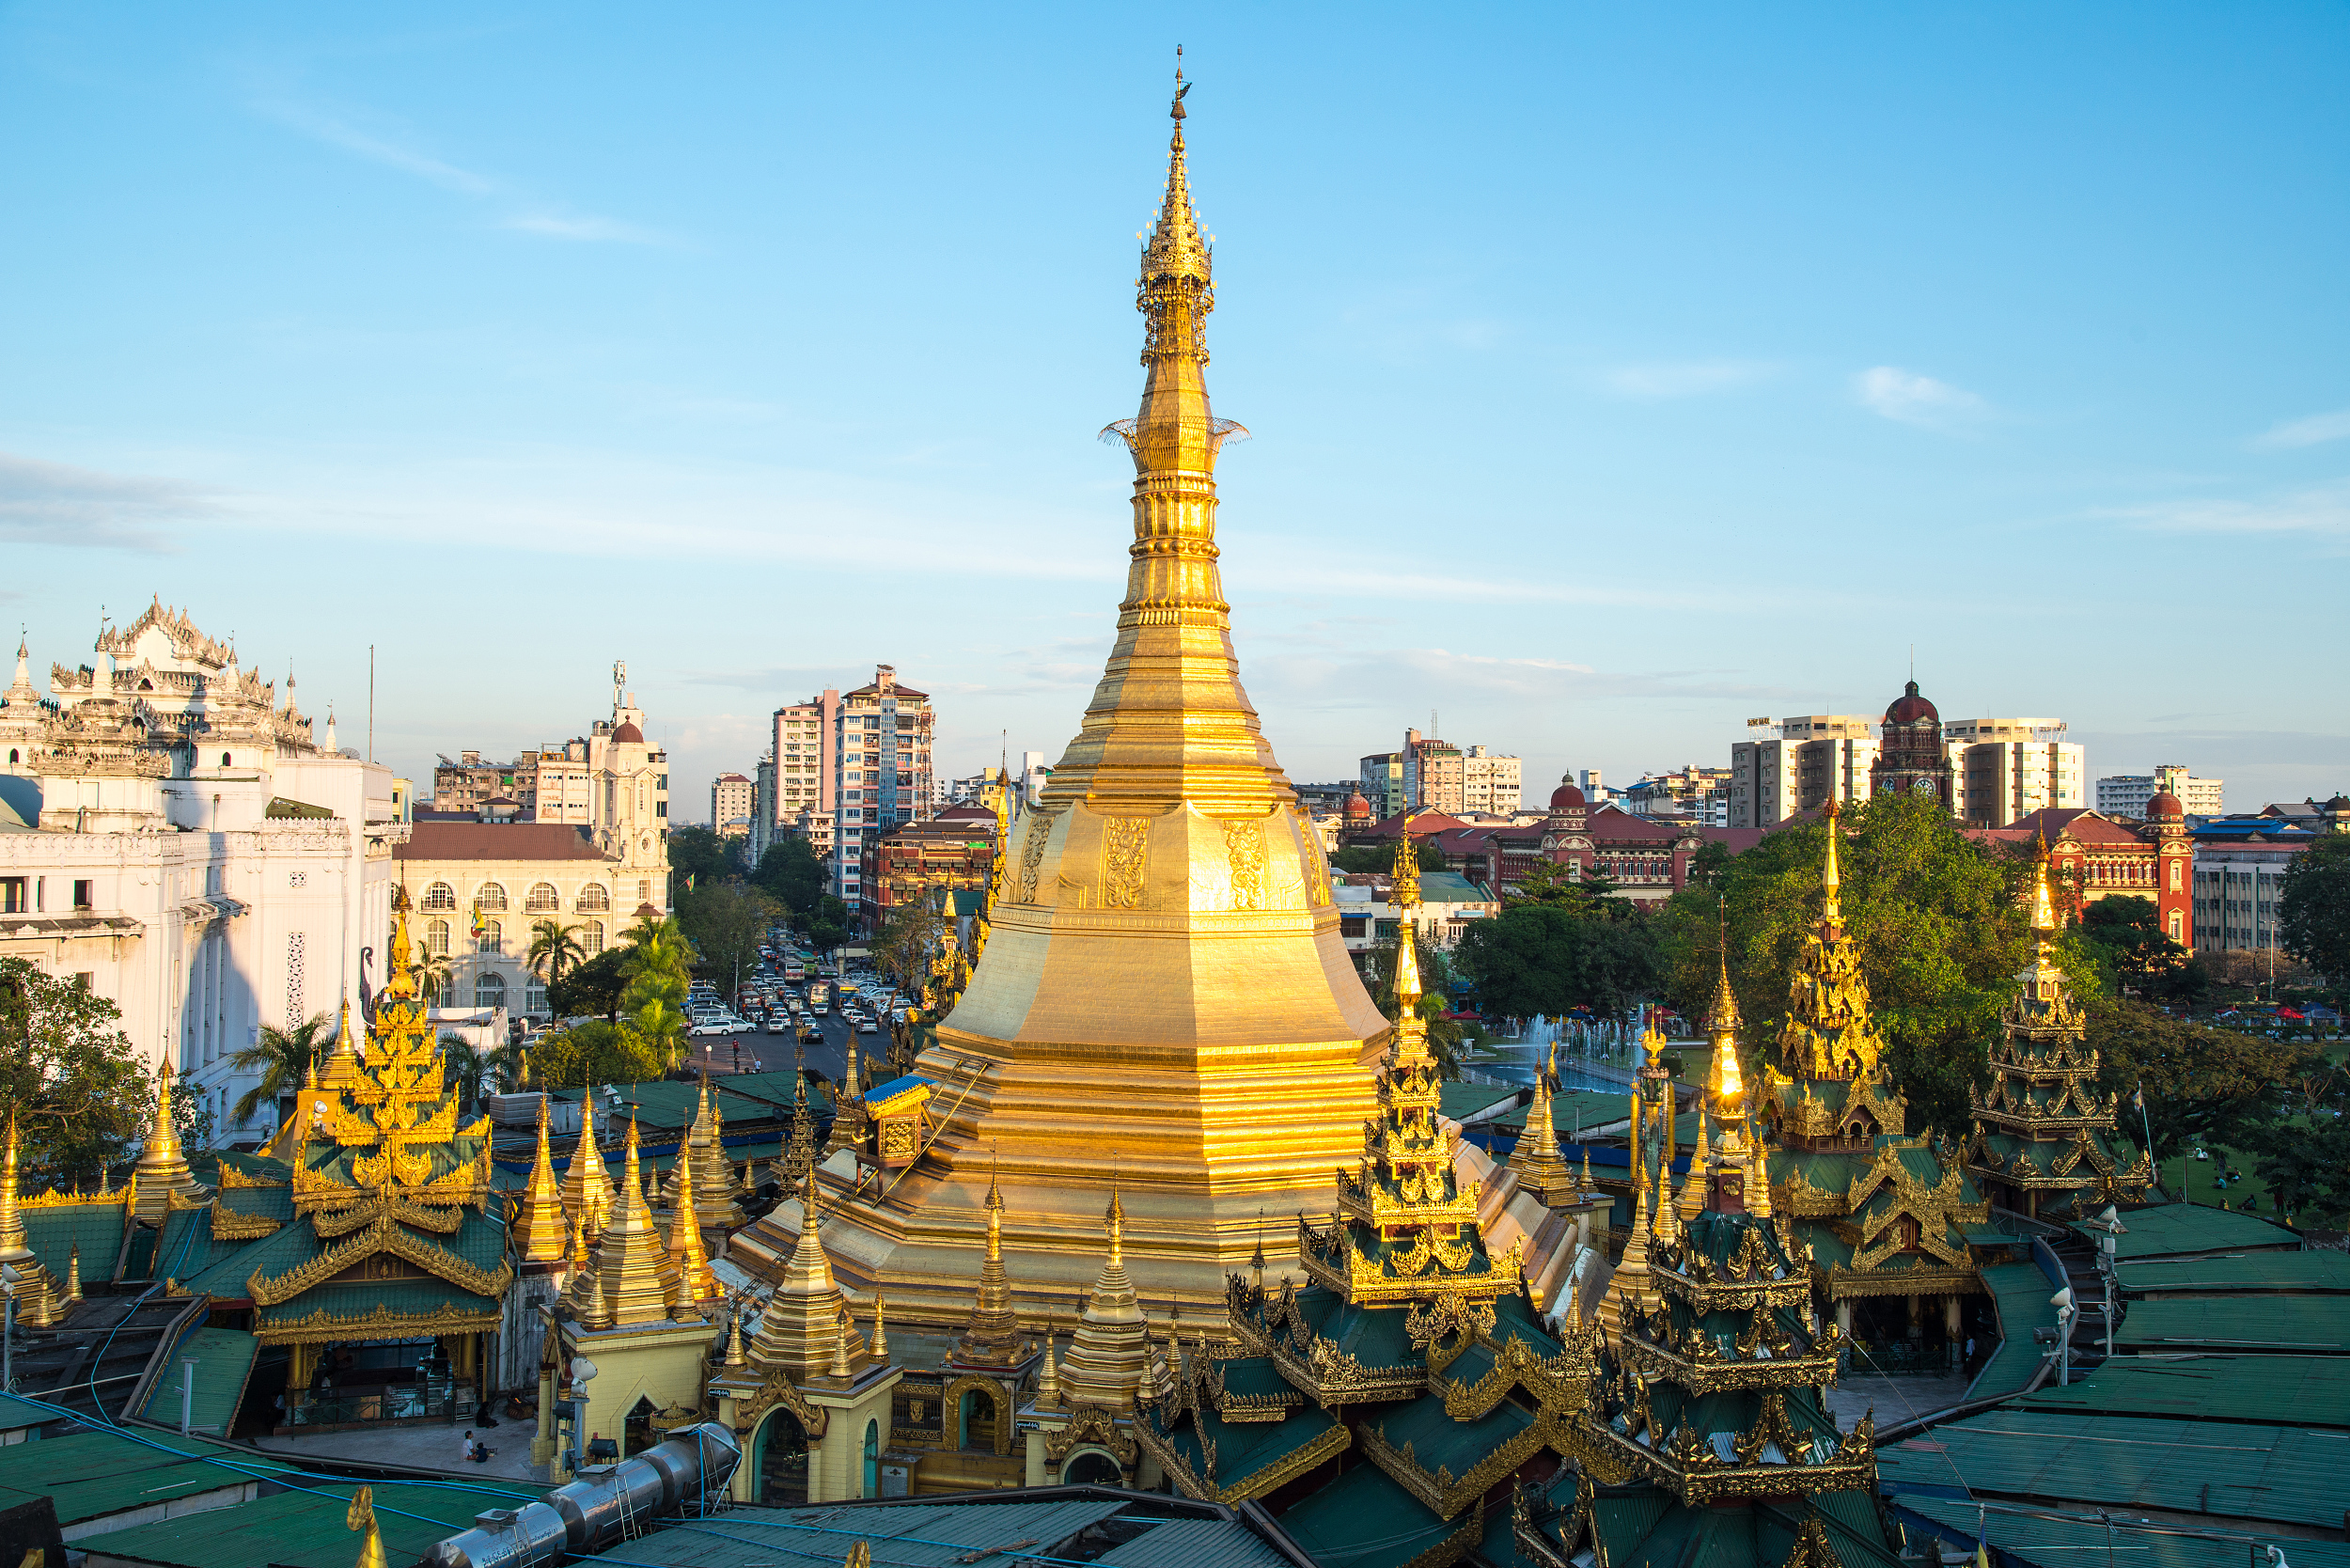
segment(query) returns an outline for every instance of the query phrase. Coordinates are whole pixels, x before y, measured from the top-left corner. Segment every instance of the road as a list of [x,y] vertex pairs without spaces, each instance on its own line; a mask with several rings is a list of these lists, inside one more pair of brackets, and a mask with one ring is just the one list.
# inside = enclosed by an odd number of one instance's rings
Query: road
[[[779,1071],[792,1065],[794,1043],[789,1035],[770,1035],[753,1029],[737,1035],[689,1037],[689,1065],[697,1070],[707,1070],[714,1078],[737,1072],[737,1045],[741,1072]],[[839,1082],[845,1070],[849,1027],[837,1011],[828,1016],[812,1020],[824,1033],[823,1043],[806,1045],[806,1065],[831,1082]],[[890,1036],[885,1031],[860,1037],[861,1062],[869,1062],[876,1053],[886,1054]],[[867,1083],[871,1081],[870,1067],[863,1067]]]

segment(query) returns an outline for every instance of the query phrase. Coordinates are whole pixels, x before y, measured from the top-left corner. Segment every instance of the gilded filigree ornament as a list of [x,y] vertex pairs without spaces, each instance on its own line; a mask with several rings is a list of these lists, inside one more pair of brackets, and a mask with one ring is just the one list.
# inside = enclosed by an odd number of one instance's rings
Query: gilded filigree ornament
[[1103,820],[1102,906],[1108,909],[1139,909],[1146,906],[1147,862],[1152,821],[1147,818],[1109,817]]
[[1255,819],[1226,821],[1223,825],[1230,879],[1232,907],[1237,910],[1256,910],[1265,906],[1266,855],[1262,823]]

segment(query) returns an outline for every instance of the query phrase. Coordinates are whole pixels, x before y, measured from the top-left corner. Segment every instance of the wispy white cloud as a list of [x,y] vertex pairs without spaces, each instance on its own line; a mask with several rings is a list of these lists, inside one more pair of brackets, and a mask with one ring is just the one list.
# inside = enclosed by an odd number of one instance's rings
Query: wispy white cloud
[[1750,384],[1775,374],[1777,367],[1763,362],[1723,359],[1631,364],[1610,368],[1600,374],[1601,386],[1619,397],[1641,400],[1667,400],[1706,395]]
[[2294,448],[2350,438],[2350,408],[2283,422],[2253,439],[2250,445],[2262,448]]
[[289,95],[272,94],[252,99],[254,112],[322,144],[425,180],[440,188],[504,209],[496,224],[507,229],[571,242],[648,244],[670,243],[667,238],[650,229],[606,217],[568,212],[516,189],[509,183],[425,151],[401,131],[358,123],[364,117],[329,111]]
[[211,501],[194,488],[172,480],[119,476],[0,453],[0,540],[8,542],[164,552],[172,548],[168,527],[213,510]]
[[1861,404],[1883,417],[1922,428],[1948,431],[1972,425],[1989,413],[1989,405],[1979,396],[1932,377],[1890,366],[1877,366],[1855,374],[1854,390]]
[[2138,507],[2109,509],[2101,514],[2163,532],[2244,535],[2292,534],[2350,540],[2350,480],[2342,480],[2274,497],[2251,499],[2229,498],[2184,499]]

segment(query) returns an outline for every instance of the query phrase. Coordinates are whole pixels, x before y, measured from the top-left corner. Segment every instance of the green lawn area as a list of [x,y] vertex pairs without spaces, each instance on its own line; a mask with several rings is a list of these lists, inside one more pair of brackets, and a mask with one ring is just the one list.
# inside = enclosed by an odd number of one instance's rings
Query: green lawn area
[[[2259,1212],[2274,1216],[2267,1186],[2257,1175],[2254,1156],[2248,1152],[2211,1146],[2209,1161],[2194,1161],[2191,1152],[2162,1162],[2158,1179],[2165,1191],[2197,1204],[2214,1208],[2224,1202],[2232,1209],[2244,1210],[2248,1199],[2257,1197]],[[2245,1173],[2241,1178],[2231,1180],[2224,1191],[2212,1184],[2220,1169],[2223,1154],[2231,1167]]]

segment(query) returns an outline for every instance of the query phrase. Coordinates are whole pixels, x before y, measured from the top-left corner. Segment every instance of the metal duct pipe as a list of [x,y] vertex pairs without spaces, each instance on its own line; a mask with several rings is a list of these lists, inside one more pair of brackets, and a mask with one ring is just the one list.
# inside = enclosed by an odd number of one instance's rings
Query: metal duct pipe
[[742,1453],[734,1434],[716,1422],[706,1422],[680,1430],[661,1444],[590,1476],[572,1482],[519,1509],[486,1511],[477,1516],[474,1528],[435,1544],[424,1560],[433,1568],[550,1568],[568,1557],[599,1552],[660,1515],[721,1503]]

